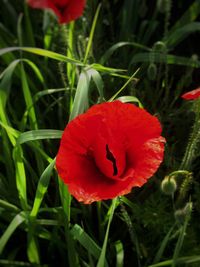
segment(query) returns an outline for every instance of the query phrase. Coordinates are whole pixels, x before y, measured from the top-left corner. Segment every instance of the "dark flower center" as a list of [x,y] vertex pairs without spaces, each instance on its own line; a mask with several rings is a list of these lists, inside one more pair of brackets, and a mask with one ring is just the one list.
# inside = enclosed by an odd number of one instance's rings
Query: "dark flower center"
[[100,138],[99,142],[95,142],[91,152],[92,152],[92,157],[95,161],[96,166],[97,166],[101,173],[103,173],[105,176],[114,180],[121,180],[121,177],[124,172],[126,168],[126,154],[122,146],[121,146],[114,140],[105,140],[104,138]]
[[118,173],[117,165],[116,164],[116,160],[112,153],[109,149],[108,144],[106,144],[106,158],[112,162],[113,166],[113,176],[116,176]]
[[59,11],[61,15],[64,15],[65,11],[66,13],[66,9],[67,9],[69,4],[67,3],[69,2],[65,3],[60,2],[62,3],[56,2],[55,5],[56,7]]

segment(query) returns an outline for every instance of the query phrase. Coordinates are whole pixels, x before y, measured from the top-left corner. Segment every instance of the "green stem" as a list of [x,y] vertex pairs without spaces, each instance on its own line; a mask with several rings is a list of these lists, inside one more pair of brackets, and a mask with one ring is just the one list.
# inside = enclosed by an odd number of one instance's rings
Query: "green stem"
[[100,10],[101,6],[101,4],[99,4],[97,8],[97,10],[95,14],[91,29],[88,42],[86,49],[85,55],[83,63],[86,64],[88,57],[89,53],[91,49],[93,39],[96,26]]
[[105,267],[106,257],[105,259],[106,255],[106,250],[107,246],[108,238],[110,227],[114,213],[114,212],[116,205],[118,199],[116,198],[114,199],[113,200],[111,206],[111,212],[109,218],[107,227],[105,236],[103,245],[99,259],[96,267]]
[[200,99],[196,99],[198,100],[194,101],[195,116],[195,120],[190,138],[182,161],[179,169],[181,169],[190,170],[191,168],[192,163],[195,157],[195,150],[200,139]]

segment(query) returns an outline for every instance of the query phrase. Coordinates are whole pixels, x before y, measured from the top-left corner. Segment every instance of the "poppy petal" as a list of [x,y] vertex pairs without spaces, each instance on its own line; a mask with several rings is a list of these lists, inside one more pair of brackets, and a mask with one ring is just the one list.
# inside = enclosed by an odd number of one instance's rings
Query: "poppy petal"
[[59,23],[68,23],[71,21],[76,19],[82,15],[86,1],[87,0],[27,0],[27,3],[33,8],[46,9],[50,9],[57,15],[59,19]]
[[69,187],[70,193],[78,200],[88,204],[94,201],[105,200],[129,193],[134,186],[141,186],[155,173],[163,159],[164,147],[165,139],[160,136],[161,132],[161,127],[158,120],[143,109],[141,109],[131,104],[125,104],[115,100],[114,102],[95,105],[89,109],[86,113],[80,115],[69,123],[64,131],[56,160],[56,166],[60,176]]
[[196,89],[183,94],[181,97],[184,99],[188,100],[192,100],[196,99],[200,97],[200,88],[198,88]]

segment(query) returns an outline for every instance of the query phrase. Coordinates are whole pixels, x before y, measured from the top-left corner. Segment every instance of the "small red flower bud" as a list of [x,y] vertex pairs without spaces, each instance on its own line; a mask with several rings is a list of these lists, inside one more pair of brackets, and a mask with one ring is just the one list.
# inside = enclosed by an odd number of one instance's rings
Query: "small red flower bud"
[[192,100],[196,99],[200,97],[200,88],[198,88],[196,89],[183,94],[181,97],[184,99],[188,100]]

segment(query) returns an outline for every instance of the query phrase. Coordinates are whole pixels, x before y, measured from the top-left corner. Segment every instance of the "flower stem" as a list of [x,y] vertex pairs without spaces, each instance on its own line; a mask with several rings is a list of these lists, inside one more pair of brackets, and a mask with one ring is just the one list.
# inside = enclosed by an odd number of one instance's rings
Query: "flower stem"
[[111,206],[111,211],[108,222],[106,232],[104,239],[104,241],[100,256],[97,264],[97,267],[103,267],[105,266],[106,258],[106,250],[107,246],[108,238],[110,227],[114,213],[117,202],[118,199],[116,198],[114,199],[113,200]]
[[182,161],[179,169],[190,170],[191,168],[192,163],[195,157],[195,151],[197,147],[197,145],[200,140],[200,99],[197,99],[194,103],[195,117],[195,121],[193,127],[188,144]]
[[141,256],[142,258],[139,246],[139,243],[135,232],[134,229],[131,219],[122,201],[122,199],[120,196],[119,199],[121,210],[122,215],[124,220],[127,225],[131,240],[134,245],[135,245],[137,254],[138,267],[141,267],[140,260]]

